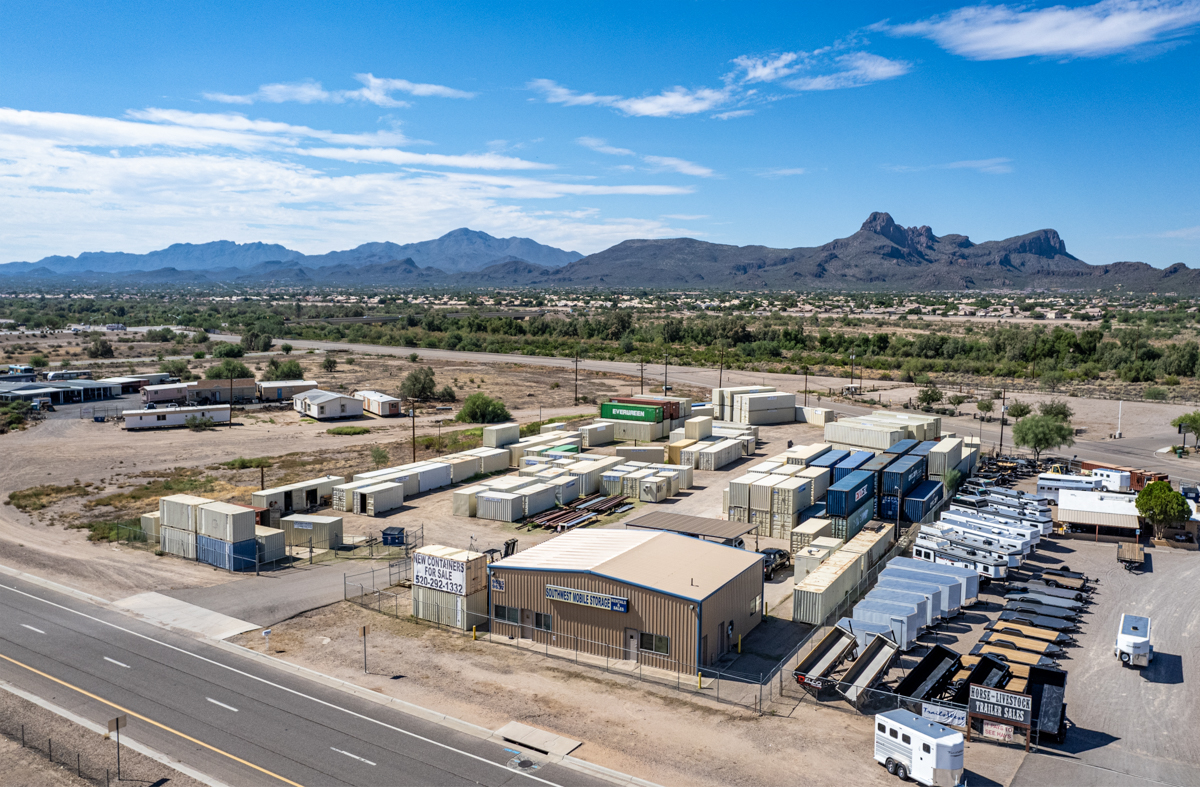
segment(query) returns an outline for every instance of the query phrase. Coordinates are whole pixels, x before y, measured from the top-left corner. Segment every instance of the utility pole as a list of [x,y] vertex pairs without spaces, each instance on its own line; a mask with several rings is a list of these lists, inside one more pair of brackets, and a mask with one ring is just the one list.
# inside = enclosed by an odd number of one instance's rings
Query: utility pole
[[644,393],[644,375],[645,359],[646,358],[642,357],[639,362],[639,392],[640,394]]
[[719,380],[718,384],[718,388],[723,387],[723,366],[725,351],[722,346],[720,354]]
[[850,356],[851,363],[851,367],[850,384],[853,388],[854,382],[854,371],[856,355],[852,353]]
[[664,354],[664,374],[663,393],[666,394],[667,390],[668,366],[669,354]]
[[574,363],[575,364],[574,403],[577,404],[579,400],[578,393],[578,374],[579,362],[578,349],[575,354]]
[[367,636],[370,631],[370,624],[367,624],[360,627],[360,635],[363,641],[363,650],[364,674],[368,674],[367,659]]
[[415,430],[415,407],[410,407],[410,416],[412,423],[412,461],[416,463],[416,453]]
[[808,382],[809,366],[805,364],[803,368],[805,377],[804,389],[804,406],[807,407],[808,405]]
[[1000,429],[999,455],[1002,456],[1003,452],[1004,432],[1006,404],[1006,389],[1002,387],[1002,401]]

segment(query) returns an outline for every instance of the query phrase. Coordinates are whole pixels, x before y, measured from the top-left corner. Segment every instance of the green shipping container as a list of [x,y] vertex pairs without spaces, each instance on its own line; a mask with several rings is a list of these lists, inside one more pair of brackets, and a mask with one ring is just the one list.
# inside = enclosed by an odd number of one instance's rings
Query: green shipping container
[[657,423],[663,421],[663,408],[658,406],[612,403],[601,403],[601,417],[619,420]]

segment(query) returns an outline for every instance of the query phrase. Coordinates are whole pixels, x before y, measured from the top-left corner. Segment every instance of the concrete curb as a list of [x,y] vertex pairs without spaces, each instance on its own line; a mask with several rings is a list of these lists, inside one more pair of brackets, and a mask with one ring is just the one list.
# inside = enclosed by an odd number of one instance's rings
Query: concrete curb
[[98,605],[107,607],[113,605],[110,601],[77,589],[64,585],[0,564],[0,574],[5,574],[47,589]]
[[[230,787],[224,783],[198,771],[146,745],[139,743],[123,733],[121,741],[122,745],[210,787]],[[0,689],[26,700],[83,728],[101,735],[107,735],[107,728],[95,723],[64,708],[23,690],[0,679]]]
[[[498,740],[492,730],[401,700],[380,693],[299,665],[294,664],[229,642],[211,640],[216,647],[336,689],[384,706],[389,706],[407,714],[471,736],[483,740],[488,740],[510,746],[514,744]],[[654,783],[567,755],[561,758],[549,757],[553,761],[557,761],[566,768],[621,785],[636,785],[640,787],[660,787]]]

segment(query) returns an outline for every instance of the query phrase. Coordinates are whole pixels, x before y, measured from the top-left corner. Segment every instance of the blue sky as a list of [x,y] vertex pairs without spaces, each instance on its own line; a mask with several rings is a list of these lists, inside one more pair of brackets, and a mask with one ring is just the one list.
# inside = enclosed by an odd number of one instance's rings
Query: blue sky
[[144,252],[176,242],[267,240],[315,254],[371,241],[417,242],[464,225],[500,236],[519,235],[590,254],[630,237],[690,236],[721,243],[811,246],[850,234],[874,210],[889,211],[898,222],[988,240],[1053,226],[1074,254],[1092,263],[1129,260],[1200,265],[1200,170],[1196,40],[1200,1],[1110,0],[1069,5],[620,3],[544,4],[405,3],[167,4],[160,3],[8,4],[0,27],[0,240],[0,260],[22,260],[94,250]]

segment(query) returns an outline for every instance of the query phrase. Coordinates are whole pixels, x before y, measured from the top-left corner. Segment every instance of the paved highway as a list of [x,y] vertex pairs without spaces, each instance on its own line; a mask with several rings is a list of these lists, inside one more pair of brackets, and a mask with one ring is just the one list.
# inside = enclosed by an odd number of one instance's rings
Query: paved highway
[[124,712],[130,717],[126,735],[230,785],[599,785],[608,783],[551,762],[530,774],[506,767],[515,751],[305,679],[223,650],[210,643],[178,635],[109,610],[14,579],[0,578],[0,678],[101,724]]

